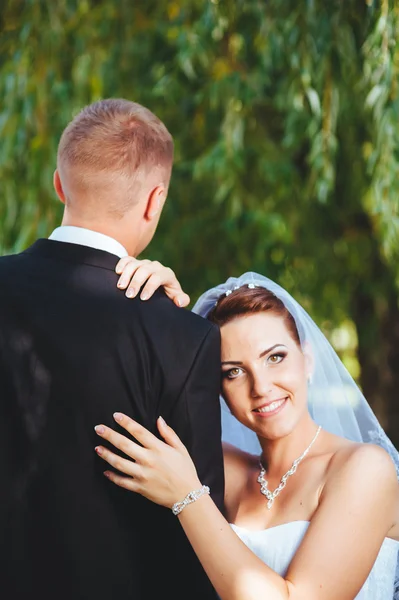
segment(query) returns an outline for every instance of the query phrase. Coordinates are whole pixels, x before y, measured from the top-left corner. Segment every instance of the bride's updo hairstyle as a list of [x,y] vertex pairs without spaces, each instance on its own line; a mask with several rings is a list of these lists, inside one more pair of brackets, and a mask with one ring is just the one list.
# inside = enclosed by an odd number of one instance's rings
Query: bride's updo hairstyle
[[223,294],[208,315],[208,319],[220,327],[233,320],[239,317],[264,312],[269,312],[283,319],[286,326],[292,337],[297,344],[301,346],[299,334],[294,318],[279,298],[269,290],[263,287],[249,287],[245,285],[233,290],[226,294]]

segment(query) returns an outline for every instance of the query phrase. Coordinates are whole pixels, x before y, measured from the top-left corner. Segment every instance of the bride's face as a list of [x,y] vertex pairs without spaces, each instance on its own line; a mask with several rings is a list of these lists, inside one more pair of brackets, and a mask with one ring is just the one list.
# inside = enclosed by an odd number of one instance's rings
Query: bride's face
[[243,424],[265,439],[277,439],[290,433],[299,421],[307,412],[307,380],[309,372],[309,361],[287,328],[283,318],[271,312],[263,312],[239,317],[221,326],[222,352],[222,393],[233,415]]

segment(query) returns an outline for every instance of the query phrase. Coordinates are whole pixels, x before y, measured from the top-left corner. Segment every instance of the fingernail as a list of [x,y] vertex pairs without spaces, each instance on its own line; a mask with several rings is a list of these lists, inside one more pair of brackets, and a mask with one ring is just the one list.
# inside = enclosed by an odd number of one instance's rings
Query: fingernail
[[129,298],[133,298],[135,295],[135,294],[134,290],[130,289],[129,288],[126,292],[126,296]]
[[121,422],[123,418],[123,415],[121,413],[117,412],[116,411],[113,415],[114,419],[118,422]]
[[101,434],[103,434],[105,432],[105,428],[101,425],[96,425],[94,429],[95,429],[96,433]]
[[97,446],[96,448],[95,446],[95,450],[97,454],[101,455],[103,453],[103,449],[101,447]]
[[163,416],[159,416],[159,421],[160,421],[162,425],[166,426],[166,422],[165,421],[162,417]]
[[146,300],[147,300],[149,296],[148,295],[147,293],[142,293],[140,296],[141,300],[145,301]]
[[106,472],[103,472],[103,475],[108,478],[110,477],[110,473],[108,471],[104,471]]
[[119,280],[117,284],[118,287],[121,288],[123,287],[123,281],[121,280]]

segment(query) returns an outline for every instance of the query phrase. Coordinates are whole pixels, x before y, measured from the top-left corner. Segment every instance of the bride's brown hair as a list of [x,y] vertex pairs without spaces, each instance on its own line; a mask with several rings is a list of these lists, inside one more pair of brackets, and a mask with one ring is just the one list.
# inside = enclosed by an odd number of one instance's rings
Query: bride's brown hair
[[282,318],[292,337],[299,346],[301,345],[298,330],[294,318],[279,298],[268,289],[261,287],[248,288],[247,284],[232,291],[227,295],[222,295],[213,309],[209,313],[207,318],[220,327],[236,318],[247,315],[264,312],[270,312]]

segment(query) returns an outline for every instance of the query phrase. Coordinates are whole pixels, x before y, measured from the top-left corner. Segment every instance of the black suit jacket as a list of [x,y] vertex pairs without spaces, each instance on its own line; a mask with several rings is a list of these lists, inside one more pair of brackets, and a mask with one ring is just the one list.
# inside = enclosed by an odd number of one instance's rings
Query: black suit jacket
[[224,488],[218,394],[220,382],[220,343],[218,330],[204,319],[177,307],[160,291],[150,301],[128,300],[116,286],[116,256],[99,250],[51,240],[38,240],[30,249],[18,255],[0,258],[0,585],[7,600],[20,600],[34,596],[46,600],[154,600],[161,597],[203,599],[216,597],[177,520],[170,511],[110,483],[103,475],[106,464],[93,452],[99,441],[93,426],[102,422],[115,428],[113,411],[125,412],[156,434],[156,419],[160,414],[174,428],[192,455],[202,482],[210,486],[213,499],[222,509]]

